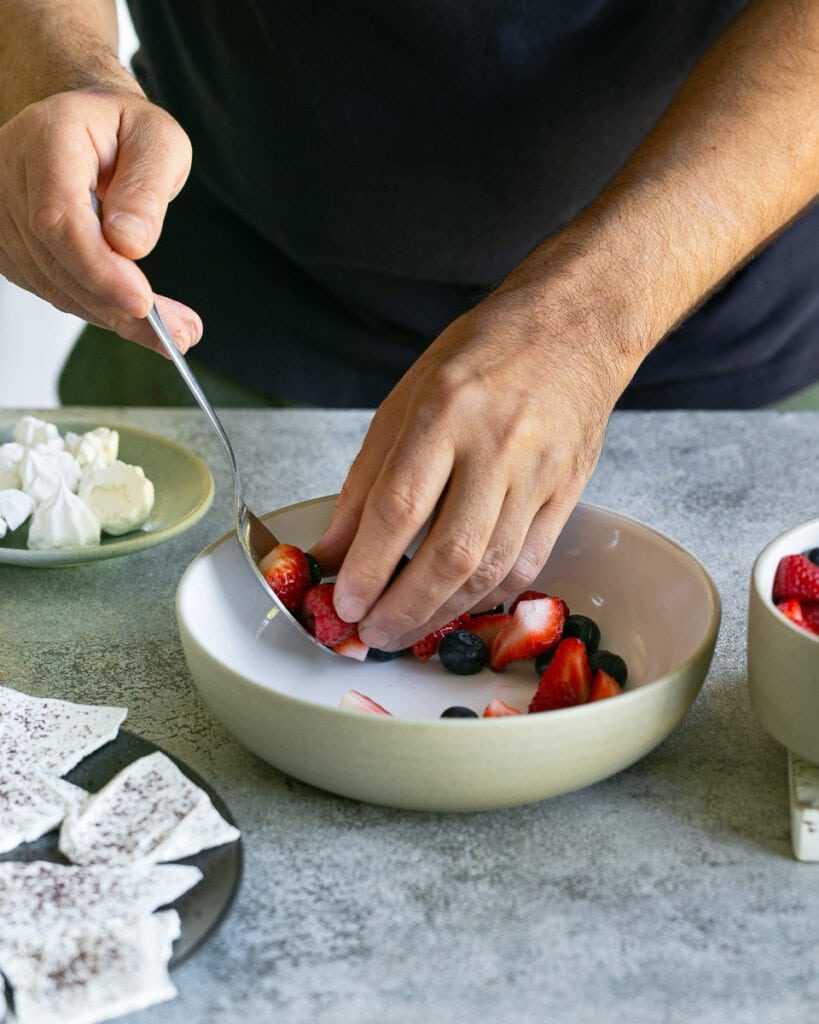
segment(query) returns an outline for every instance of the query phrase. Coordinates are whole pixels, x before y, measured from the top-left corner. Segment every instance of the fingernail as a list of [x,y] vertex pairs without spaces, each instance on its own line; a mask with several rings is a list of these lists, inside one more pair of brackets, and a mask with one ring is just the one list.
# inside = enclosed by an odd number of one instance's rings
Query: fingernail
[[185,323],[190,346],[196,345],[199,334],[199,330],[197,324],[190,320],[186,320]]
[[335,603],[336,610],[338,614],[345,622],[356,623],[362,619],[367,610],[367,606],[359,599],[351,595],[344,595],[339,598],[337,597]]
[[148,228],[144,221],[140,218],[128,213],[115,213],[107,219],[107,225],[111,228],[115,228],[116,230],[129,236],[133,242],[143,245],[148,242]]
[[360,633],[360,638],[366,646],[382,650],[386,650],[387,646],[390,642],[390,638],[379,630],[374,628],[366,627]]

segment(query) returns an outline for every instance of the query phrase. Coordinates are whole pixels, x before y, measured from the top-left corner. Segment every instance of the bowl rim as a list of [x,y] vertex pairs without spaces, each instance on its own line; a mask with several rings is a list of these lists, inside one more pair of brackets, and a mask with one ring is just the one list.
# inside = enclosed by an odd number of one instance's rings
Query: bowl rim
[[[174,604],[179,632],[184,631],[202,655],[215,664],[232,679],[298,707],[319,714],[341,715],[361,722],[368,721],[373,724],[364,728],[379,728],[383,722],[391,722],[390,728],[427,726],[450,730],[461,730],[491,723],[491,728],[538,728],[538,721],[568,721],[582,713],[590,714],[592,707],[605,708],[609,702],[604,700],[554,710],[548,714],[521,714],[485,719],[480,716],[474,719],[437,719],[387,715],[374,715],[315,702],[267,686],[237,671],[215,657],[194,638],[181,613],[182,594],[187,580],[197,565],[235,535],[232,529],[212,541],[195,556],[185,569],[177,585]],[[718,589],[710,573],[693,553],[677,541],[641,520],[593,503],[579,501],[576,506],[606,514],[645,529],[687,556],[703,578],[712,603],[708,624],[694,650],[670,671],[634,689],[624,691],[620,696],[632,703],[647,699],[647,692],[656,693],[658,688],[667,689],[716,643],[721,622],[722,606]],[[260,516],[263,521],[279,513],[294,511],[334,499],[338,496],[332,494],[309,499],[278,508]]]
[[783,531],[771,540],[758,554],[754,562],[751,573],[751,584],[760,606],[770,620],[793,635],[799,637],[804,642],[814,645],[819,645],[819,635],[797,625],[779,611],[773,600],[771,586],[764,587],[762,581],[763,572],[767,567],[767,562],[779,551],[779,559],[786,554],[801,553],[792,551],[784,552],[780,550],[791,537],[810,527],[815,527],[819,535],[819,517],[813,517]]

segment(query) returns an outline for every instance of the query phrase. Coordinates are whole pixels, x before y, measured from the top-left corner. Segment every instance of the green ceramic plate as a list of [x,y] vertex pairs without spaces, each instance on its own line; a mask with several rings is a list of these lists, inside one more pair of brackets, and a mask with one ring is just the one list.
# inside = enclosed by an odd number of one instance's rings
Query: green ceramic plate
[[[49,421],[56,423],[63,435],[69,430],[81,432],[103,425],[118,430],[120,435],[119,458],[125,462],[142,466],[147,476],[155,485],[155,505],[148,523],[140,529],[119,537],[103,537],[99,547],[54,551],[32,551],[27,548],[28,523],[0,540],[0,563],[44,568],[77,564],[129,554],[163,542],[185,531],[201,519],[210,507],[214,492],[213,477],[204,461],[188,449],[166,438],[116,423],[73,417],[64,419],[57,415],[49,415]],[[11,440],[15,420],[0,421],[0,443]]]

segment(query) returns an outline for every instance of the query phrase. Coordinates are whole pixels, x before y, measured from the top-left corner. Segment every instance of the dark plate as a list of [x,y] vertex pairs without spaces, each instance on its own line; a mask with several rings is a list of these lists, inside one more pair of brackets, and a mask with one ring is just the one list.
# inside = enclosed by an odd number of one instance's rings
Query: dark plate
[[[238,890],[242,872],[242,848],[240,839],[232,843],[201,852],[197,855],[175,863],[194,865],[203,873],[202,881],[169,906],[178,911],[181,921],[181,934],[176,943],[170,965],[175,968],[198,947],[217,927],[228,911]],[[91,792],[97,792],[120,771],[137,759],[158,751],[165,753],[191,781],[208,793],[215,807],[230,824],[237,825],[230,812],[220,797],[204,779],[176,757],[154,744],[127,731],[120,731],[117,738],[88,757],[66,776],[67,780]],[[45,860],[63,864],[69,863],[58,850],[58,829],[35,841],[18,847],[0,856],[0,861],[24,861]]]

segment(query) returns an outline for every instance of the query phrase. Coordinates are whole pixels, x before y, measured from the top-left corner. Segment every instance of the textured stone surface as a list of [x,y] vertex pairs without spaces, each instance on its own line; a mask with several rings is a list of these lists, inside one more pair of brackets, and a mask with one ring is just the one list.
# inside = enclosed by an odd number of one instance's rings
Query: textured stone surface
[[[586,498],[651,523],[691,548],[712,571],[724,600],[723,626],[710,678],[684,724],[650,756],[620,775],[587,790],[525,808],[470,816],[410,814],[356,804],[287,779],[239,747],[213,720],[192,687],[177,637],[173,609],[175,583],[195,552],[231,525],[228,467],[203,417],[196,412],[99,410],[99,422],[116,419],[173,436],[208,459],[217,480],[217,497],[208,516],[184,536],[136,555],[75,569],[36,571],[0,566],[0,670],[3,680],[36,694],[129,706],[129,728],[167,747],[205,775],[226,798],[245,833],[246,875],[237,905],[217,935],[175,975],[180,999],[126,1019],[134,1024],[474,1024],[541,1024],[690,1024],[781,1024],[814,1019],[819,991],[816,937],[819,903],[816,871],[791,859],[786,752],[762,732],[750,709],[745,682],[745,627],[748,577],[755,554],[774,534],[817,513],[819,413],[617,414]],[[262,510],[336,490],[369,422],[366,412],[226,412],[224,417],[245,469],[251,507]]]

